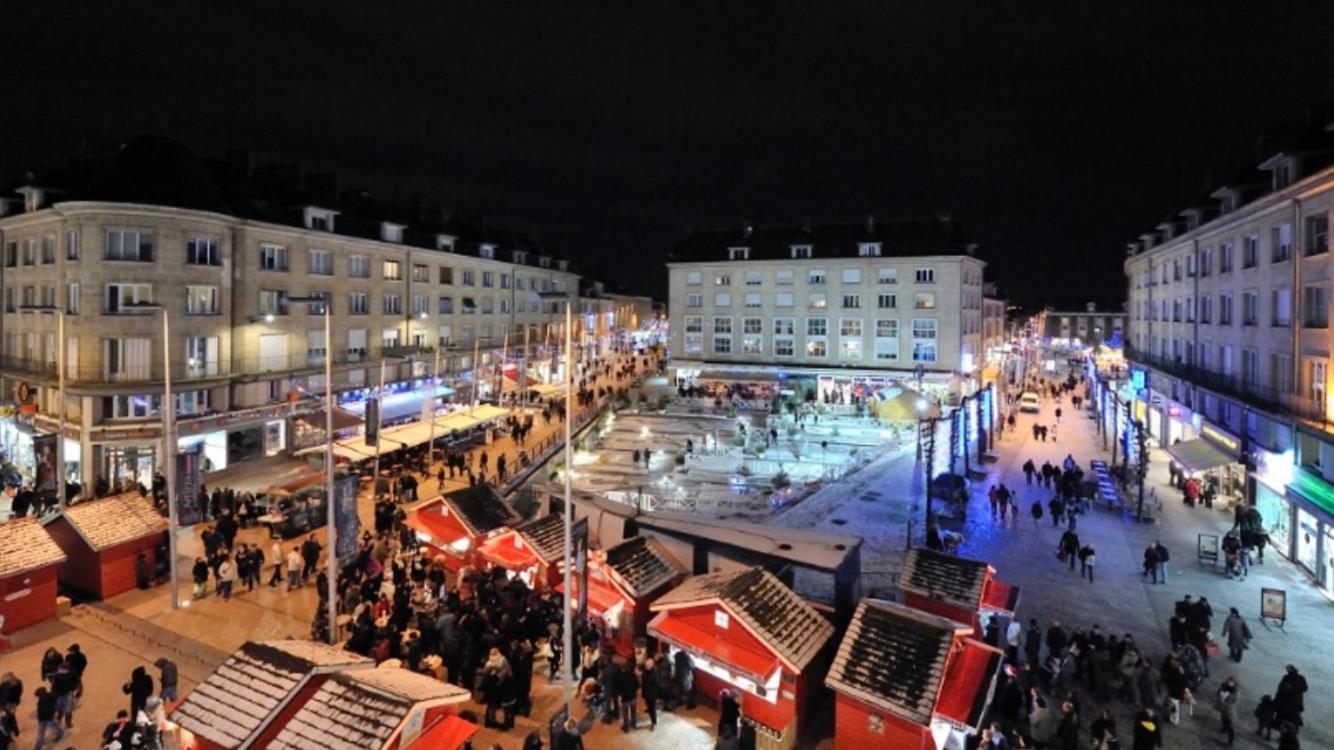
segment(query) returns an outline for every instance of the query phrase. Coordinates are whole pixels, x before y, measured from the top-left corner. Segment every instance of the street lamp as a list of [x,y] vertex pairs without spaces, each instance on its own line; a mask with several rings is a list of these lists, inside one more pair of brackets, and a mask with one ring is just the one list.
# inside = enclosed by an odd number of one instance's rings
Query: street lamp
[[[325,463],[326,473],[326,546],[328,551],[326,573],[328,632],[329,644],[335,644],[337,639],[336,613],[337,609],[336,582],[337,578],[336,547],[336,512],[334,488],[334,454],[332,364],[331,320],[332,302],[326,294],[302,297],[288,297],[289,303],[321,304],[323,308],[324,328],[324,379],[325,393],[324,397],[326,438]],[[373,481],[379,481],[377,476]]]
[[64,329],[65,315],[63,310],[55,306],[40,306],[27,305],[19,307],[22,310],[56,315],[57,321],[57,346],[59,350],[57,357],[58,389],[59,398],[58,427],[59,438],[56,445],[56,452],[58,487],[58,505],[63,508],[67,503],[65,450],[66,416],[65,363],[67,351]]
[[573,400],[572,329],[572,298],[564,293],[543,293],[541,298],[563,300],[565,304],[565,368],[566,413],[565,417],[564,472],[563,554],[564,574],[564,596],[562,600],[563,618],[562,649],[562,688],[566,715],[572,715],[572,659],[574,658],[572,632],[573,627],[570,597],[573,592],[572,565],[572,468],[572,421],[574,417]]
[[926,398],[919,396],[916,401],[917,419],[917,434],[916,457],[916,462],[920,464],[923,458],[922,443],[923,438],[922,433],[923,419],[929,407],[929,403]]

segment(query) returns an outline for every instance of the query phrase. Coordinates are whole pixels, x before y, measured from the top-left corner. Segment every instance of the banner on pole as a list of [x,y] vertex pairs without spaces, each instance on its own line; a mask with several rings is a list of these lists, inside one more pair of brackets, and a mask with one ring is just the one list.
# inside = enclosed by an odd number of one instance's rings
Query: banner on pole
[[359,476],[352,475],[336,480],[334,487],[334,515],[336,535],[336,555],[342,565],[347,565],[356,557],[358,550],[360,528],[357,510],[357,493],[359,486]]
[[578,575],[578,605],[577,614],[580,619],[587,617],[588,581],[588,518],[586,517],[573,523],[571,527],[571,535],[575,570]]
[[379,415],[380,411],[378,397],[371,397],[367,399],[365,409],[365,443],[369,446],[376,446],[378,442],[379,425],[380,421]]
[[57,442],[57,436],[53,434],[34,436],[32,441],[34,460],[34,486],[37,493],[54,495],[58,491]]
[[204,514],[200,496],[200,491],[202,484],[202,467],[203,461],[202,446],[198,445],[190,449],[176,454],[175,489],[175,499],[177,506],[177,525],[182,526],[190,526],[204,521]]

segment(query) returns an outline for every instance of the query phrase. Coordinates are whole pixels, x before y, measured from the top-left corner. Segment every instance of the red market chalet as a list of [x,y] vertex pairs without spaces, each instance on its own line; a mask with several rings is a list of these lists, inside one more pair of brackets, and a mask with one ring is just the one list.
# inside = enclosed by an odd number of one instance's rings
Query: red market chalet
[[923,548],[914,548],[906,554],[898,579],[898,587],[903,594],[903,604],[938,615],[972,627],[976,636],[982,638],[987,619],[994,613],[1004,620],[1012,619],[1020,594],[1019,587],[1008,585],[994,578],[996,570],[987,563],[946,554]]
[[158,555],[165,557],[167,522],[150,502],[137,494],[123,494],[69,505],[58,514],[43,522],[48,532],[68,558],[59,573],[60,583],[84,595],[100,599],[107,599],[137,586],[136,560],[143,553],[151,571],[156,569]]
[[24,517],[0,523],[0,650],[4,649],[3,635],[56,616],[58,612],[57,572],[60,565],[66,561],[66,556],[43,528],[37,519]]
[[476,726],[456,716],[458,706],[470,697],[467,692],[456,686],[398,668],[376,668],[372,660],[314,641],[290,640],[246,643],[198,686],[172,712],[169,719],[180,728],[180,750],[402,750],[409,747],[456,750],[476,731]]
[[493,536],[503,533],[519,523],[521,519],[491,487],[479,485],[454,491],[429,501],[408,514],[405,523],[416,531],[418,539],[425,551],[432,559],[444,558],[447,569],[456,573],[464,567],[476,565],[478,548]]
[[[627,658],[634,658],[634,639],[645,635],[652,614],[650,607],[662,594],[685,578],[686,570],[657,539],[646,537],[632,537],[607,550],[592,552],[589,561],[587,607],[590,617],[600,620],[606,629],[608,640],[618,653]],[[574,579],[576,595],[579,591],[580,579],[576,575]],[[571,607],[578,608],[578,596],[570,600]],[[563,592],[563,584],[557,583],[557,589]]]
[[692,577],[654,602],[650,609],[656,614],[648,626],[648,633],[668,645],[673,657],[677,649],[687,651],[695,662],[695,689],[714,700],[725,687],[737,690],[743,715],[768,742],[794,747],[806,717],[819,692],[818,680],[828,660],[834,627],[822,614],[763,568],[759,566]]
[[520,577],[529,588],[544,588],[552,586],[560,575],[563,556],[564,523],[562,514],[551,513],[516,525],[512,528],[495,533],[478,547],[478,556],[481,562],[505,569],[511,577]]
[[860,603],[837,651],[824,683],[835,692],[835,750],[963,750],[967,736],[978,732],[1004,658],[1001,651],[968,637],[970,626],[895,603],[867,599]]

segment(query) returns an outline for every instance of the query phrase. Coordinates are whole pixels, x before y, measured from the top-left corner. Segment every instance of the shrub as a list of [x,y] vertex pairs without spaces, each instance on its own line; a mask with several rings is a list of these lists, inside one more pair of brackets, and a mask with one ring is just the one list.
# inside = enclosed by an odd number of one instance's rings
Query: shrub
[[771,479],[771,483],[775,489],[782,489],[790,486],[791,482],[789,477],[786,472],[780,469]]
[[752,475],[752,471],[747,464],[744,463],[737,467],[736,472],[738,476],[744,477],[748,477]]
[[683,466],[686,461],[686,457],[682,454],[678,453],[675,457],[675,464],[678,466]]

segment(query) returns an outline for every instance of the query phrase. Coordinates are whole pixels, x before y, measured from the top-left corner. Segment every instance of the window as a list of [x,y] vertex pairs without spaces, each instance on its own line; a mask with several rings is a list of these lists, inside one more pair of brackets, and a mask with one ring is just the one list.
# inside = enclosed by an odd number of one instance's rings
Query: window
[[1227,273],[1231,272],[1233,265],[1233,245],[1227,241],[1219,245],[1219,273]]
[[56,259],[56,235],[50,234],[42,237],[41,242],[41,262],[43,265],[54,264]]
[[755,286],[763,284],[763,274],[759,271],[746,271],[744,279],[744,284],[748,286]]
[[684,335],[683,344],[684,353],[691,354],[697,354],[702,353],[703,347],[703,336],[699,334],[690,334],[688,333]]
[[[219,337],[210,337],[190,336],[185,338],[186,369],[188,377],[199,377],[217,375]],[[321,329],[319,337],[321,348],[323,344],[323,332]]]
[[845,309],[857,309],[861,307],[861,294],[844,294],[842,297],[842,307]]
[[827,336],[827,319],[823,318],[806,318],[806,334],[808,337],[813,336]]
[[934,309],[936,305],[935,293],[919,293],[914,293],[914,309]]
[[359,361],[365,358],[367,351],[367,341],[368,335],[366,329],[350,329],[348,332],[348,339],[347,352],[349,360],[354,361]]
[[716,334],[731,334],[733,331],[731,317],[715,317],[713,320],[713,332]]
[[791,257],[795,259],[808,259],[812,257],[812,245],[793,245],[790,247],[791,251]]
[[825,270],[821,269],[813,269],[808,271],[808,284],[813,285],[821,285],[825,284],[827,279]]
[[1288,327],[1291,323],[1291,309],[1292,297],[1291,290],[1287,288],[1271,289],[1271,321],[1273,326]]
[[1232,296],[1228,294],[1219,295],[1219,325],[1232,325]]
[[23,265],[28,266],[32,266],[36,264],[37,251],[36,238],[30,238],[25,241],[23,259]]
[[698,285],[702,284],[702,273],[698,271],[690,271],[686,273],[686,285]]
[[1245,269],[1255,268],[1258,264],[1258,235],[1250,235],[1243,238],[1243,245],[1242,268]]
[[1327,328],[1329,316],[1328,307],[1328,290],[1321,286],[1308,286],[1303,288],[1303,326],[1311,328]]
[[442,315],[449,314],[453,314],[454,310],[453,305],[453,298],[448,296],[440,296],[437,301],[437,313]]
[[794,295],[790,292],[779,292],[775,294],[775,307],[784,308],[790,308],[794,306]]
[[786,338],[776,338],[773,343],[775,356],[789,357],[794,356],[795,352],[794,339],[790,337]]
[[219,241],[217,237],[203,236],[191,236],[186,243],[186,263],[190,265],[215,266],[221,266],[221,257]]
[[1310,256],[1328,252],[1328,214],[1320,214],[1305,218],[1304,256]]
[[1213,250],[1209,247],[1205,247],[1201,249],[1200,258],[1200,263],[1199,268],[1201,277],[1206,277],[1211,276],[1213,264]]
[[66,236],[66,259],[70,261],[75,261],[79,260],[81,252],[81,236],[78,230],[69,230]]
[[396,327],[385,327],[382,331],[382,348],[394,348],[400,346],[400,330]]
[[348,261],[348,275],[352,278],[370,278],[370,260],[369,256],[363,255],[350,255]]
[[288,249],[283,246],[267,244],[261,244],[259,250],[259,264],[260,270],[273,271],[287,271],[289,267],[288,262]]
[[896,284],[898,280],[897,268],[879,268],[877,271],[877,284]]
[[825,309],[827,306],[826,294],[822,293],[810,293],[808,296],[808,309]]
[[715,307],[730,307],[730,293],[723,292],[715,293],[714,304]]
[[876,319],[875,324],[875,345],[874,356],[877,361],[894,361],[898,359],[899,341],[899,321],[895,319]]
[[481,300],[481,314],[492,314],[494,311],[494,299],[491,297],[483,297]]
[[475,270],[469,269],[465,269],[462,273],[462,285],[467,286],[476,286],[476,274]]
[[106,314],[119,314],[125,311],[125,308],[140,304],[148,304],[153,302],[152,285],[148,283],[111,283],[106,286],[106,300],[104,310]]
[[762,295],[759,293],[747,293],[744,297],[744,303],[747,308],[758,308],[762,306]]
[[18,242],[9,242],[5,244],[4,266],[11,268],[16,267],[18,263]]
[[312,249],[308,251],[308,273],[314,275],[333,275],[333,268],[332,255],[330,251],[323,250]]
[[688,333],[703,333],[702,319],[703,320],[702,316],[685,316],[684,319],[685,331]]
[[215,315],[219,314],[217,286],[201,286],[187,285],[186,315]]
[[386,260],[382,262],[382,276],[384,281],[398,281],[402,279],[401,270],[401,265],[400,261]]
[[1242,298],[1243,316],[1242,325],[1256,325],[1258,322],[1258,291],[1244,291]]
[[687,295],[686,304],[687,308],[698,308],[702,307],[702,294],[698,293],[691,293]]
[[714,318],[714,336],[712,342],[712,351],[716,354],[730,354],[732,350],[732,337],[731,339],[732,326],[730,318]]
[[896,299],[897,295],[893,294],[879,294],[877,300],[877,305],[878,309],[892,309],[896,308]]
[[1208,296],[1200,297],[1198,315],[1200,324],[1210,324],[1212,321],[1212,298]]
[[438,270],[438,283],[442,285],[453,285],[453,268],[449,266],[440,266]]
[[913,362],[935,362],[937,358],[936,342],[937,328],[937,319],[913,319],[912,328]]
[[762,334],[763,330],[763,319],[756,317],[743,318],[743,334]]
[[1243,349],[1242,354],[1242,377],[1243,385],[1247,387],[1253,387],[1259,382],[1259,359],[1258,352],[1253,349]]
[[935,268],[917,268],[915,271],[915,283],[935,283]]
[[1312,400],[1323,412],[1326,407],[1327,377],[1327,361],[1322,359],[1310,359],[1309,378],[1310,387],[1309,396]]
[[510,289],[510,274],[506,273],[502,273],[499,275],[500,285],[500,289]]
[[844,284],[860,284],[862,280],[861,275],[861,270],[858,268],[844,268],[841,272],[841,282]]
[[743,333],[742,348],[742,354],[763,354],[763,318],[743,318],[742,335]]
[[383,295],[382,302],[383,310],[383,314],[388,315],[397,315],[402,313],[401,297],[397,294],[390,294],[388,293]]
[[80,285],[77,283],[70,283],[67,287],[66,313],[70,315],[78,315],[81,311],[81,302]]
[[[128,231],[112,230],[106,232],[105,259],[110,260],[150,262],[154,260],[154,244],[153,235],[149,233],[130,230]],[[32,249],[33,241],[29,240],[28,248]],[[25,257],[25,263],[31,265],[30,261]]]
[[364,292],[353,292],[349,294],[349,315],[368,315],[368,294]]
[[486,288],[494,288],[495,284],[495,274],[491,271],[484,271],[482,274],[482,286]]
[[1196,276],[1197,266],[1197,259],[1196,255],[1192,254],[1187,256],[1187,269],[1186,273],[1187,277],[1193,278]]
[[749,257],[749,248],[745,247],[732,247],[728,249],[728,256],[729,260],[747,260]]
[[260,290],[259,295],[259,313],[265,315],[285,315],[288,313],[287,292],[283,290]]
[[794,282],[794,272],[791,270],[780,270],[775,272],[774,283],[777,285],[792,285]]
[[863,352],[862,332],[863,334],[862,320],[857,318],[842,318],[840,322],[840,359],[847,360],[861,360]]
[[428,314],[429,305],[428,303],[429,299],[427,295],[417,294],[413,294],[411,301],[411,314],[415,316],[423,316]]
[[1292,224],[1285,223],[1271,228],[1271,262],[1277,263],[1286,261],[1291,258],[1292,246]]
[[794,318],[775,318],[773,321],[773,332],[775,336],[790,336],[794,335]]
[[859,243],[858,249],[860,257],[878,257],[881,253],[881,247],[880,243]]

